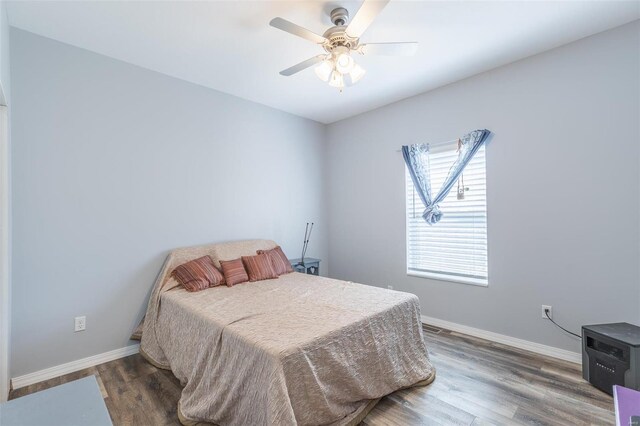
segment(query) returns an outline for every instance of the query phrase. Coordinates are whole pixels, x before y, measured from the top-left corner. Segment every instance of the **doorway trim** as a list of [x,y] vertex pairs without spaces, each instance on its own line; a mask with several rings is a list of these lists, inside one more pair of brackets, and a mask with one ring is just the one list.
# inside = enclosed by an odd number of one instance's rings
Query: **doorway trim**
[[10,198],[9,175],[9,169],[10,165],[9,154],[8,107],[0,104],[0,402],[7,401],[10,388],[9,364],[10,316],[10,286],[9,263],[9,240],[10,236],[9,221],[10,209],[9,202]]

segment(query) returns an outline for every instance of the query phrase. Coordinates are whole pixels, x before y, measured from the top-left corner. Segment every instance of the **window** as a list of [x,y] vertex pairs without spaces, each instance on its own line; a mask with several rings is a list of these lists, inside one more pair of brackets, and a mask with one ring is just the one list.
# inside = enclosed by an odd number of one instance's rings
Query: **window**
[[[488,282],[486,184],[485,147],[481,146],[465,169],[463,175],[465,191],[463,200],[457,199],[457,185],[455,185],[440,206],[443,216],[440,222],[433,225],[427,224],[422,217],[424,207],[420,198],[416,192],[409,172],[406,169],[407,252],[407,273],[411,275],[486,286]],[[434,146],[430,154],[431,180],[433,194],[441,188],[451,166],[457,157],[456,145]]]

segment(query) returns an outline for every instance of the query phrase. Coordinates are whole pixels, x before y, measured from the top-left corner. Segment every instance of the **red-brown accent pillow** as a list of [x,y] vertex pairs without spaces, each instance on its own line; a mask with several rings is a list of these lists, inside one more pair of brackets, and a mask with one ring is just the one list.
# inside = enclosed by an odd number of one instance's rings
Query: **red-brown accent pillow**
[[242,261],[243,260],[239,258],[234,260],[228,261],[220,261],[222,271],[224,275],[226,282],[227,286],[231,287],[237,284],[249,281],[249,276],[248,276]]
[[208,256],[204,256],[180,265],[173,270],[172,274],[175,278],[187,291],[192,292],[200,291],[210,287],[224,284],[225,278],[221,273],[214,265],[212,259]]
[[282,250],[280,246],[276,246],[274,249],[268,250],[258,250],[256,254],[265,254],[268,256],[272,266],[277,275],[280,275],[288,273],[293,272],[293,269],[287,257]]
[[242,260],[249,276],[249,281],[256,281],[269,280],[273,278],[278,278],[278,274],[274,270],[268,255],[264,254],[258,254],[254,256],[242,256]]

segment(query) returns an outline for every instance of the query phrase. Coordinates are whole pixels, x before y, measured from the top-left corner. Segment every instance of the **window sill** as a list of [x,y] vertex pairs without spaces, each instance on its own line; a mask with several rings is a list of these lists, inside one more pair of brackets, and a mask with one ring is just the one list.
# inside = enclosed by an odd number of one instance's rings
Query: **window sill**
[[472,278],[462,277],[457,277],[449,275],[425,272],[411,271],[407,270],[407,275],[421,278],[425,278],[442,281],[452,282],[457,283],[477,286],[484,287],[488,287],[488,281],[486,280]]

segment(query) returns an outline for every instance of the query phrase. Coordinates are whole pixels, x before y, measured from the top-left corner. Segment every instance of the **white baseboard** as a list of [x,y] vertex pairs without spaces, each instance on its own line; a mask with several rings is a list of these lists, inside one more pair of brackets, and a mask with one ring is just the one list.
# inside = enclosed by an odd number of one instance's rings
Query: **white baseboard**
[[484,339],[521,349],[575,363],[581,364],[582,360],[581,354],[529,341],[476,328],[422,315],[421,319],[423,323]]
[[77,371],[104,363],[138,353],[139,351],[139,344],[129,346],[74,361],[31,373],[13,378],[11,381],[13,389],[16,389],[36,383],[54,378]]
[[[540,354],[579,364],[582,362],[581,354],[492,332],[422,315],[421,319],[423,323],[462,333]],[[139,352],[139,344],[133,345],[92,356],[53,367],[16,377],[11,380],[13,389],[16,389],[77,371],[134,354]]]

